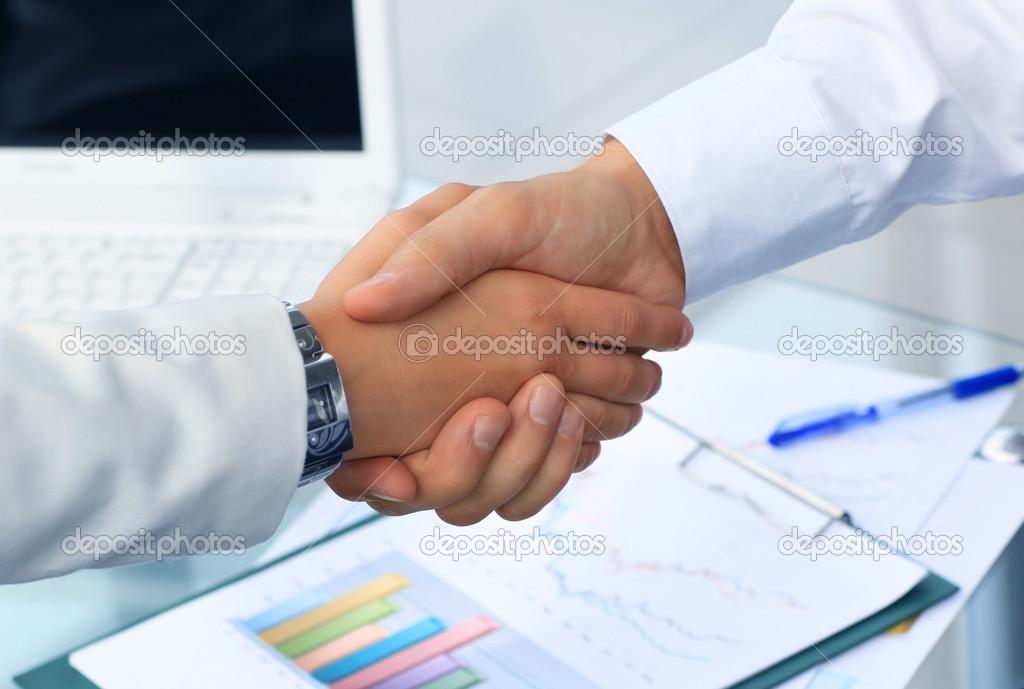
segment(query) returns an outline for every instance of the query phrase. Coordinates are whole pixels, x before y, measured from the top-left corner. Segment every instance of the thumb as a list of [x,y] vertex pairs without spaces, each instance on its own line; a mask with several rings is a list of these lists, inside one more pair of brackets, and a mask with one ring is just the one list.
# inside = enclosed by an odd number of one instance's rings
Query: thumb
[[415,476],[397,459],[392,457],[376,457],[345,461],[325,480],[329,487],[341,498],[352,501],[385,500],[403,502],[414,499],[417,489]]
[[502,184],[480,189],[409,236],[395,250],[373,278],[350,289],[343,298],[343,305],[350,317],[366,321],[391,321],[409,317],[432,305],[451,292],[459,290],[470,281],[493,268],[504,267],[531,248],[533,239],[529,221],[531,203],[520,190],[513,190]]
[[367,500],[373,509],[390,516],[398,516],[428,509],[436,509],[464,497],[474,490],[512,422],[512,416],[506,405],[497,399],[480,398],[464,405],[441,429],[430,448],[406,456],[400,461],[416,482],[416,496],[404,502],[389,500]]

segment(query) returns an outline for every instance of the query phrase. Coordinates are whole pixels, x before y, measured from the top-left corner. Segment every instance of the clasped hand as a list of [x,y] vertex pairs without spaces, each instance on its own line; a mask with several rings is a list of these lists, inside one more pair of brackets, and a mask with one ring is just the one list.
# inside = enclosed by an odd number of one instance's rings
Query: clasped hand
[[[468,526],[494,512],[511,521],[531,517],[559,493],[574,472],[583,470],[597,459],[601,441],[624,435],[640,421],[641,406],[660,386],[661,368],[642,357],[647,350],[668,351],[684,346],[692,335],[692,326],[682,313],[682,269],[677,250],[661,261],[665,238],[642,237],[641,222],[626,246],[644,247],[629,265],[614,265],[624,254],[613,234],[627,226],[630,211],[605,218],[603,232],[582,216],[566,228],[590,225],[588,246],[566,244],[567,228],[532,260],[514,261],[495,248],[516,253],[502,235],[529,241],[507,218],[525,213],[522,189],[493,237],[487,221],[506,201],[492,193],[480,209],[478,189],[450,184],[380,221],[323,282],[312,300],[300,306],[339,365],[352,419],[355,449],[327,482],[344,499],[367,501],[376,511],[393,516],[432,508],[445,522]],[[475,201],[475,223],[461,223],[460,232],[437,230]],[[586,173],[613,184],[629,177],[584,166],[571,174]],[[587,276],[585,262],[599,266],[606,277]],[[565,256],[562,268],[551,268],[551,252]],[[403,282],[386,270],[398,260]],[[592,190],[607,202],[614,200],[601,189]],[[551,187],[550,179],[530,181]],[[401,266],[403,250],[411,266]],[[580,184],[570,177],[557,183]],[[406,293],[394,293],[398,281]]]

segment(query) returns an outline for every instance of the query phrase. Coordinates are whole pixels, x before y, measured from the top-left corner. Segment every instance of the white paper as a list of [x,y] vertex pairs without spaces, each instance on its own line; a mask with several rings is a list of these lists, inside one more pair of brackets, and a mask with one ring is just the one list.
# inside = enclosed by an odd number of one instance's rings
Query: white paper
[[[895,459],[912,467],[888,473],[889,482],[871,481],[876,462],[856,463],[846,472],[818,478],[817,490],[843,496],[859,520],[879,532],[896,523],[913,524],[912,533],[956,534],[964,538],[968,550],[959,556],[922,556],[919,560],[961,587],[958,594],[927,611],[906,635],[882,635],[843,655],[780,686],[786,689],[851,689],[855,687],[904,688],[1024,519],[1024,504],[1017,499],[1024,488],[1024,468],[992,466],[978,461],[968,462],[959,481],[952,470],[968,458],[983,433],[1000,419],[1013,393],[1002,392],[966,403],[923,411],[920,419],[907,418],[897,421],[918,421],[940,431],[943,441],[928,443],[928,452],[956,482],[938,505],[932,498],[942,481],[934,481],[931,492],[905,491],[903,477],[940,478],[932,472],[934,461],[921,463],[916,453]],[[662,356],[666,385],[652,406],[710,435],[755,448],[782,415],[845,401],[866,401],[926,388],[937,383],[932,379],[864,367],[801,361],[697,342],[680,353]],[[325,493],[272,545],[274,557],[304,545],[328,529],[342,509],[340,501]],[[958,416],[954,423],[933,423],[937,411],[944,422],[952,412]],[[760,455],[772,463],[771,451]]]
[[938,380],[861,365],[848,365],[769,354],[695,342],[681,352],[655,356],[664,369],[664,387],[648,406],[706,437],[721,439],[747,452],[847,509],[856,525],[876,535],[891,534],[893,527],[906,536],[914,535],[924,519],[953,484],[985,434],[1002,417],[1014,396],[1013,390],[1001,390],[964,401],[937,406],[830,436],[804,441],[777,450],[765,441],[783,417],[851,402],[863,404],[936,387]]
[[[306,553],[72,654],[72,665],[105,689],[190,686],[305,687],[318,685],[238,623],[303,591],[398,570],[414,582],[402,602],[454,625],[468,615],[485,615],[497,621],[502,629],[453,654],[480,671],[494,687],[678,687],[681,677],[693,689],[724,687],[759,671],[893,602],[920,580],[925,570],[903,558],[843,555],[812,559],[779,552],[780,531],[732,495],[709,490],[682,473],[677,463],[693,444],[678,432],[651,416],[628,438],[610,443],[597,467],[582,476],[536,519],[512,525],[493,518],[464,530],[444,525],[429,514],[381,521],[310,549]],[[468,555],[457,560],[432,553],[437,534],[487,539],[511,530],[516,540],[535,533],[602,544],[601,552],[554,555],[544,553]],[[691,470],[712,482],[733,473],[726,459],[702,454]],[[802,514],[800,504],[787,508],[783,499],[764,500],[783,517]],[[407,614],[381,622],[394,632],[411,621]],[[831,534],[851,536],[848,526],[835,525]]]
[[832,659],[831,665],[806,672],[779,687],[784,689],[901,689],[908,684],[953,620],[963,609],[967,601],[1024,521],[1024,466],[998,465],[976,460],[971,462],[959,482],[920,530],[962,537],[964,552],[957,556],[925,555],[917,560],[960,587],[957,594],[925,611],[909,631],[899,635],[881,635]]

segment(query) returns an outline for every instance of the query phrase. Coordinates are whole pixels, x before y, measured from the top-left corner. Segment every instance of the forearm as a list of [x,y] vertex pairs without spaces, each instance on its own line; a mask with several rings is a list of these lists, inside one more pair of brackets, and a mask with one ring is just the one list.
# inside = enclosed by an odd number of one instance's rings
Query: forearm
[[46,322],[8,324],[0,327],[0,442],[4,456],[0,482],[0,518],[4,525],[4,542],[0,554],[0,580],[9,583],[57,575],[81,568],[124,564],[155,558],[152,548],[124,556],[108,553],[95,560],[96,551],[68,554],[77,544],[65,538],[77,534],[125,539],[145,533],[151,544],[162,536],[209,537],[211,532],[245,546],[252,546],[273,534],[298,481],[305,450],[305,390],[301,360],[283,306],[270,296],[209,299],[109,314],[80,325],[82,335],[138,336],[141,329],[158,337],[178,332],[196,342],[211,334],[232,340],[231,353],[157,356],[108,354],[97,359],[82,350],[74,324]]

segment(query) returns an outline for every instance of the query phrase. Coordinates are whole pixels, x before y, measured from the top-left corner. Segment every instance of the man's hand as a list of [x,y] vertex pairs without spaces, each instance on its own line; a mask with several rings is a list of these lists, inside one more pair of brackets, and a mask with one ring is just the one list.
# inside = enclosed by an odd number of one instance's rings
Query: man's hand
[[[534,360],[528,370],[538,375],[519,389],[508,408],[503,404],[514,386],[502,387],[500,398],[471,399],[480,393],[474,386],[416,438],[387,433],[395,428],[410,432],[401,419],[416,378],[427,393],[418,402],[434,401],[430,394],[451,382],[437,368],[428,376],[421,370],[426,364],[394,359],[400,352],[398,334],[404,326],[373,326],[351,322],[339,307],[340,298],[351,285],[373,273],[405,235],[393,225],[396,221],[406,228],[421,226],[452,204],[439,192],[379,224],[324,282],[313,301],[300,306],[340,360],[355,418],[360,397],[376,401],[377,417],[369,416],[363,437],[359,436],[360,420],[355,420],[358,456],[380,452],[399,454],[411,447],[432,446],[396,460],[388,456],[348,461],[327,481],[343,498],[368,500],[377,510],[393,514],[438,507],[442,517],[459,524],[474,521],[495,508],[505,518],[525,518],[540,509],[564,486],[570,472],[590,465],[600,450],[595,440],[622,435],[639,421],[640,405],[621,401],[636,399],[657,369],[633,356],[590,352],[561,358],[580,367],[566,372],[555,366],[540,374],[548,364]],[[594,302],[575,304],[582,288],[572,288],[565,306],[584,317],[612,318],[615,328],[634,332],[627,342],[640,348],[673,349],[683,337],[683,319],[674,309],[660,309],[664,322],[648,318],[654,312],[641,303],[622,302],[622,295],[604,295],[616,301],[602,302],[608,314],[594,314]],[[496,313],[512,302],[528,303],[531,292],[520,290],[511,295],[502,286],[481,301],[497,300]],[[493,327],[496,319],[487,320],[464,296],[452,295],[470,317],[462,325],[465,333],[473,334],[466,324],[472,322]],[[562,398],[561,384],[554,371],[596,393],[592,396],[571,390]],[[393,447],[367,435],[382,430]],[[554,298],[554,283],[549,281],[542,302]],[[544,321],[537,308],[524,311],[531,319]],[[443,330],[458,319],[432,325]],[[546,318],[554,318],[561,308],[550,308]],[[538,278],[514,273],[508,279]],[[604,376],[609,385],[592,385]],[[540,292],[534,292],[533,305],[537,307]],[[621,369],[617,356],[630,364]],[[440,431],[441,419],[452,417]],[[390,385],[383,385],[381,376],[389,377]],[[410,442],[408,447],[399,447],[403,439]]]
[[[493,511],[505,519],[518,520],[533,516],[563,490],[572,473],[584,470],[594,462],[601,448],[597,442],[581,444],[585,422],[576,402],[565,402],[557,424],[537,416],[532,407],[554,393],[561,393],[559,381],[540,374],[522,387],[508,407],[493,399],[477,399],[461,408],[439,432],[430,448],[399,458],[380,458],[346,461],[326,481],[335,492],[347,499],[364,499],[381,514],[400,515],[433,508],[443,520],[459,526],[475,523]],[[372,493],[384,485],[404,500],[381,499]],[[638,420],[638,415],[613,434],[622,434]],[[490,434],[490,440],[481,444],[481,435]],[[633,407],[621,405],[625,412]]]
[[[412,318],[378,325],[356,321],[338,310],[330,293],[340,293],[358,272],[347,257],[323,284],[314,299],[299,307],[318,333],[326,351],[335,355],[349,401],[355,444],[351,458],[385,455],[402,455],[429,447],[439,428],[463,402],[485,396],[508,403],[527,380],[541,373],[557,377],[569,390],[619,403],[634,404],[649,400],[660,384],[660,367],[626,349],[675,349],[681,341],[683,317],[673,307],[652,305],[636,297],[584,286],[569,286],[550,277],[519,271],[492,271],[468,284],[462,294],[452,294]],[[578,339],[593,340],[618,345],[618,351],[574,342]],[[456,351],[449,346],[469,342],[469,348]]]
[[[610,139],[603,153],[570,172],[547,175],[524,181],[477,188],[451,184],[433,193],[449,204],[446,210],[413,232],[385,261],[372,279],[347,292],[343,303],[348,314],[365,321],[387,321],[411,316],[485,272],[498,268],[514,268],[548,275],[564,281],[636,295],[652,303],[682,308],[684,301],[684,274],[680,250],[664,209],[647,177],[622,145]],[[683,345],[693,333],[687,320]]]

